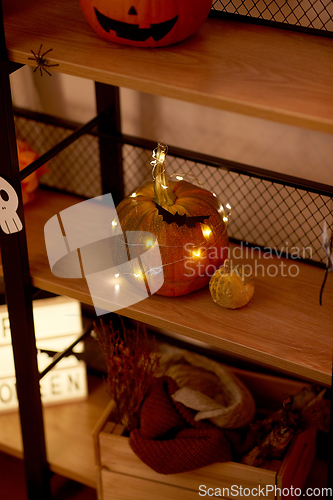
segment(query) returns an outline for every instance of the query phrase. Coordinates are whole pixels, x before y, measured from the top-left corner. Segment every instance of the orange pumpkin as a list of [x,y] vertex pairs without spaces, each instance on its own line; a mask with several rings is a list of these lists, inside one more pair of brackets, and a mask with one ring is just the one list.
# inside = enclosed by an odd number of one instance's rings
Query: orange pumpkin
[[210,293],[215,303],[216,303],[223,307],[233,309],[240,308],[246,305],[252,298],[254,291],[254,287],[252,275],[245,275],[244,270],[241,266],[230,267],[230,263],[229,259],[226,259],[223,266],[217,270],[211,278],[209,284]]
[[80,0],[80,5],[83,13],[90,25],[99,35],[113,42],[141,47],[158,47],[170,45],[185,39],[194,33],[206,19],[211,9],[212,0],[92,0]]
[[[21,182],[22,195],[23,201],[23,205],[35,199],[35,192],[38,187],[39,183],[39,177],[48,172],[49,171],[47,165],[43,165],[38,169],[27,177]],[[22,170],[31,163],[39,157],[38,153],[31,148],[29,144],[25,141],[20,139],[16,139],[19,165],[19,170]]]
[[[144,185],[135,190],[118,205],[117,210],[119,221],[124,232],[131,231],[151,232],[155,235],[158,243],[161,256],[164,276],[163,286],[155,293],[167,296],[180,296],[199,289],[208,284],[210,278],[223,263],[228,253],[228,240],[226,223],[223,219],[223,208],[216,197],[211,192],[183,180],[178,182],[170,181],[167,177],[164,164],[165,146],[159,145],[155,158],[154,176],[155,180]],[[139,257],[143,250],[139,246],[137,250],[131,248],[131,258]],[[147,240],[147,247],[152,243]]]

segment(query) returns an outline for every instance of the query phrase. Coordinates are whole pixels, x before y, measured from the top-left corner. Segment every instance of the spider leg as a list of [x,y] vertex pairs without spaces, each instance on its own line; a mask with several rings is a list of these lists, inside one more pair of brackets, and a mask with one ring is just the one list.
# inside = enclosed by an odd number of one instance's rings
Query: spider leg
[[44,69],[46,67],[52,67],[59,66],[59,64],[48,64],[44,63],[43,65]]
[[[37,56],[31,48],[31,51],[35,59],[36,58],[37,60]],[[28,58],[31,59],[33,58]]]
[[36,70],[40,67],[37,65],[33,72],[34,72],[35,74]]
[[40,65],[39,67],[41,76],[43,76],[42,71],[42,66]]
[[38,53],[38,57],[40,57],[42,46],[42,45],[41,43]]
[[52,48],[48,50],[41,55],[40,54],[40,58],[44,58],[45,55],[49,53],[49,52],[53,50]]
[[44,67],[43,66],[43,70],[50,76],[52,76],[50,72]]

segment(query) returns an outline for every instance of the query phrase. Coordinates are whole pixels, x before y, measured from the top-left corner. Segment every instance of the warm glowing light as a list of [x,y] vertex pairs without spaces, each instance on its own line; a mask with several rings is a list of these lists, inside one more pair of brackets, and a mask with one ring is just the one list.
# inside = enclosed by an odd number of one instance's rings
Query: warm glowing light
[[168,189],[168,186],[161,184],[162,188],[164,189]]
[[111,224],[113,226],[117,226],[117,221],[115,220],[113,220]]
[[120,287],[119,283],[118,285],[117,283],[115,286],[115,291],[119,291]]
[[219,213],[223,213],[224,212],[224,208],[223,205],[221,205],[218,210]]
[[145,244],[146,247],[152,247],[154,245],[154,241],[150,239],[151,240],[147,240]]
[[228,222],[228,217],[226,216],[224,216],[223,219],[224,222]]
[[199,249],[195,250],[193,250],[192,253],[193,256],[196,257],[200,257],[201,255],[201,250]]
[[135,192],[131,194],[130,197],[131,197],[135,198],[137,195],[137,193]]
[[143,278],[143,273],[141,272],[137,273],[134,273],[134,277],[139,278]]
[[212,232],[212,230],[207,226],[203,226],[202,231],[204,237],[208,238]]
[[117,273],[116,275],[115,273],[115,278],[119,278],[119,273]]
[[217,197],[216,193],[212,193],[214,197]]
[[178,176],[177,174],[176,178],[177,180],[182,181],[184,178],[182,176]]
[[226,208],[230,210],[231,208],[230,204],[228,202],[226,205]]

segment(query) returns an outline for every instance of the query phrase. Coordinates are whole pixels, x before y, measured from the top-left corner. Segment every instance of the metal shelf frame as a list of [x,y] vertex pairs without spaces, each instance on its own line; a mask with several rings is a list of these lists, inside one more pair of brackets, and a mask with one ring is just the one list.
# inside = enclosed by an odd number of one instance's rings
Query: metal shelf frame
[[[0,174],[14,189],[18,197],[18,206],[17,213],[23,225],[22,230],[9,235],[0,230],[0,244],[6,297],[11,331],[16,377],[16,384],[22,435],[27,493],[29,500],[51,500],[51,474],[47,461],[43,416],[39,380],[45,374],[38,371],[36,346],[32,307],[32,301],[35,289],[31,286],[21,187],[22,180],[97,124],[100,131],[120,135],[120,120],[119,89],[96,83],[96,96],[98,112],[97,117],[75,131],[67,138],[23,171],[19,172],[14,119],[9,75],[22,66],[10,62],[7,57],[6,45],[2,14],[2,6],[0,0],[0,131],[0,144],[2,155]],[[112,184],[109,169],[102,168],[103,182],[106,190],[111,191],[117,203],[123,197],[122,182],[121,147],[105,139],[100,141],[100,152],[102,160],[112,154],[114,164],[118,166],[112,173]],[[58,355],[52,366],[61,359],[63,355]],[[74,347],[74,342],[63,354]],[[118,183],[114,183],[114,176],[118,177]]]
[[21,423],[23,445],[25,452],[25,466],[28,498],[45,499],[51,498],[49,475],[46,453],[41,400],[40,395],[36,345],[35,340],[32,307],[32,298],[33,290],[30,282],[29,267],[22,198],[11,97],[9,77],[11,68],[6,56],[5,36],[1,16],[0,23],[0,84],[1,90],[0,113],[0,147],[3,152],[1,166],[1,177],[11,184],[17,194],[19,203],[17,213],[23,225],[23,229],[17,233],[6,234],[1,230],[0,239],[1,253],[5,286],[6,298],[12,334],[12,343],[16,373],[16,383]]

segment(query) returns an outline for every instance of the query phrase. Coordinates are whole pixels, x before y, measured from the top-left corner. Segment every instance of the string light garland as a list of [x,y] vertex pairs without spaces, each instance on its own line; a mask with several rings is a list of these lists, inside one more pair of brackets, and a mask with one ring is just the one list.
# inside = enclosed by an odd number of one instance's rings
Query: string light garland
[[[231,214],[231,207],[229,203],[225,205],[229,212],[225,212],[223,205],[221,205],[221,210],[223,214],[227,213],[227,215],[223,215],[221,223],[212,228],[206,224],[201,224],[202,232],[204,239],[190,251],[193,259],[205,259],[203,254],[209,252],[209,250],[215,246],[217,242],[222,236],[218,239],[211,242],[208,247],[204,246],[213,232],[213,230],[223,224],[225,225],[225,232],[226,230],[226,224],[228,221]],[[132,276],[136,278],[143,278],[143,274],[149,275],[149,274],[153,276],[163,271],[163,268],[179,262],[184,262],[189,260],[189,255],[181,259],[163,264],[160,266],[151,268],[143,273],[142,271],[135,273],[121,273],[122,276]],[[139,243],[126,243],[126,247],[141,247],[144,253],[148,248],[151,248],[157,243],[149,238],[145,242]],[[158,244],[159,247],[170,248],[182,248],[184,245],[172,245]],[[118,272],[114,277],[119,278],[120,274]],[[111,225],[115,227],[117,223]],[[119,290],[119,285],[116,286]]]
[[[231,215],[232,206],[228,203],[224,206],[219,200],[215,192],[211,194],[216,198],[219,205],[217,211],[221,217],[221,221],[213,226],[206,223],[200,223],[203,240],[198,244],[192,246],[189,252],[189,255],[185,256],[180,259],[165,263],[160,266],[150,268],[144,272],[142,270],[130,273],[121,273],[121,276],[131,276],[134,278],[143,280],[148,275],[154,276],[162,272],[165,267],[178,263],[192,260],[194,262],[200,259],[204,259],[210,250],[215,247],[225,234],[227,230],[227,224]],[[165,173],[164,163],[168,148],[166,145],[159,145],[159,147],[154,149],[152,153],[152,159],[150,163],[152,166],[152,177],[155,183],[157,180],[155,174],[156,167],[159,165],[163,168],[162,173]],[[170,245],[162,244],[155,242],[150,237],[143,242],[135,243],[126,241],[126,247],[141,247],[143,253],[150,250],[157,243],[160,248],[184,248],[184,245],[180,245],[174,244]],[[197,177],[191,173],[177,172],[169,175],[169,179],[175,179],[179,182],[186,181],[190,179],[193,183],[193,179],[202,189],[206,189]],[[140,197],[144,196],[134,190],[129,196],[135,204],[140,204]],[[224,225],[224,231],[218,237],[213,239],[212,236],[221,225]],[[163,190],[167,190],[169,186],[160,181],[159,184]],[[114,227],[118,224],[114,220],[111,225]]]

